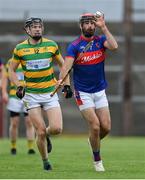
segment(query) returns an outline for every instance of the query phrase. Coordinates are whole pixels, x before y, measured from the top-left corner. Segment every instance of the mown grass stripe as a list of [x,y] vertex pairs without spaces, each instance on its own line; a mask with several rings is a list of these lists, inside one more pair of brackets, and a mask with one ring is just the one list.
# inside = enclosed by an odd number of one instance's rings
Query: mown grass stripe
[[[111,137],[105,138],[102,142],[101,149],[101,153],[104,164],[106,171],[104,172],[96,172],[93,166],[92,154],[87,143],[87,132],[83,136],[80,129],[81,136],[79,133],[76,133],[76,128],[80,127],[78,120],[80,118],[80,114],[77,115],[77,109],[73,110],[69,105],[64,112],[63,116],[65,121],[69,124],[70,123],[70,127],[64,126],[64,130],[63,135],[57,136],[52,136],[53,148],[54,146],[53,152],[50,157],[50,163],[52,164],[53,168],[51,172],[47,172],[43,170],[43,164],[37,147],[35,145],[36,154],[30,157],[27,153],[26,142],[26,138],[18,138],[17,148],[18,152],[16,156],[12,157],[9,147],[10,140],[7,138],[0,139],[0,178],[3,179],[145,179],[144,156],[144,150],[145,148],[144,137],[126,137]],[[20,137],[25,136],[25,131],[20,131]],[[21,121],[21,127],[25,128],[24,121]],[[68,114],[69,111],[72,115],[70,117]],[[74,135],[71,134],[74,130]],[[73,127],[71,124],[73,122]]]

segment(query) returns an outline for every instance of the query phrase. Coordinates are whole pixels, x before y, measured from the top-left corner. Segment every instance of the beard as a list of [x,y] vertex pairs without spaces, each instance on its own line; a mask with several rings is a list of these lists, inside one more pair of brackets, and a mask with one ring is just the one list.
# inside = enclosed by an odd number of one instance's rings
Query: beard
[[82,29],[82,32],[85,37],[89,38],[93,36],[94,36],[95,32],[96,31],[91,29],[87,30]]
[[42,37],[42,35],[39,35],[31,37],[36,41],[39,41]]

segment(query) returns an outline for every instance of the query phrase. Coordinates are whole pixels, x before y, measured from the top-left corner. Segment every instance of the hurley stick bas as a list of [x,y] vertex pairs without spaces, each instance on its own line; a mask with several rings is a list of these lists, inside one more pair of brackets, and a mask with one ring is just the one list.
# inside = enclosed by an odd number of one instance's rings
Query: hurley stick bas
[[[84,53],[87,52],[88,49],[92,46],[93,42],[93,41],[94,40],[90,41],[79,55],[76,60],[81,59]],[[63,78],[61,82],[63,85],[63,83],[66,79],[70,73],[73,67],[73,64],[72,67],[71,67]],[[49,95],[52,97],[53,97],[56,92],[60,89],[62,85],[60,85],[62,84],[58,85],[54,91]]]

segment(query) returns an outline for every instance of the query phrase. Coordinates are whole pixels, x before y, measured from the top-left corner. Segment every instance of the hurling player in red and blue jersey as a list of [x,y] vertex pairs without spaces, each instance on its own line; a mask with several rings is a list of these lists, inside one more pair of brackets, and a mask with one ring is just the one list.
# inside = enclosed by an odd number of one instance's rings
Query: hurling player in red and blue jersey
[[[105,50],[107,49],[111,50],[115,50],[119,47],[115,39],[108,29],[105,23],[105,20],[103,15],[97,18],[94,14],[88,13],[81,15],[79,24],[80,22],[81,35],[68,46],[67,53],[60,77],[62,79],[73,65],[73,81],[75,92],[75,98],[78,106],[83,117],[87,120],[89,127],[89,137],[88,141],[91,148],[93,157],[94,165],[96,171],[105,171],[101,158],[100,151],[100,140],[106,136],[109,132],[111,128],[111,122],[110,113],[108,105],[108,102],[105,91],[107,84],[105,77],[104,67],[105,59]],[[100,28],[103,34],[99,36],[95,35],[96,28]],[[87,46],[90,41],[92,41],[91,46],[85,52],[85,47]]]

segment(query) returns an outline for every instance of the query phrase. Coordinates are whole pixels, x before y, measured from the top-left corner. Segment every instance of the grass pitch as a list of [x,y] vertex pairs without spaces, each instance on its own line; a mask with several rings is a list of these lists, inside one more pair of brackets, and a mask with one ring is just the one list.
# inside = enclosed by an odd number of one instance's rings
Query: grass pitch
[[18,152],[16,156],[10,155],[10,144],[8,139],[0,139],[0,178],[3,179],[145,179],[145,138],[133,137],[126,137],[122,138],[116,137],[108,137],[102,141],[102,145],[101,151],[102,157],[106,171],[101,173],[95,172],[92,163],[92,159],[89,147],[87,141],[87,136],[63,136],[52,138],[53,150],[49,157],[53,168],[51,172],[44,171],[42,168],[42,163],[41,158],[36,148],[37,153],[34,155],[27,155],[27,143],[25,139],[19,139],[17,143],[17,150]]

